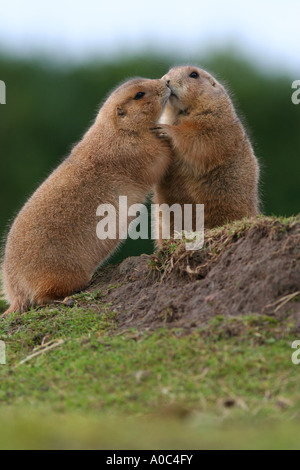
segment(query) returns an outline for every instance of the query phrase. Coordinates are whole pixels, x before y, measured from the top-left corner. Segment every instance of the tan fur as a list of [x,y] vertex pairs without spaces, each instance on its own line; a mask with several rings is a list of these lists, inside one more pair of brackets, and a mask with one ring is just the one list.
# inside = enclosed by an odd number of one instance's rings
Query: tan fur
[[[2,269],[5,296],[11,306],[4,315],[13,312],[24,312],[31,306],[42,305],[50,301],[63,298],[85,287],[94,271],[118,246],[119,240],[99,240],[96,235],[96,228],[99,220],[96,216],[97,207],[101,204],[111,204],[118,208],[119,196],[128,196],[128,205],[143,202],[153,186],[164,174],[170,162],[171,154],[168,143],[160,141],[150,129],[159,119],[170,93],[164,81],[158,80],[135,79],[124,84],[112,93],[101,109],[95,122],[72,152],[70,156],[57,168],[28,201],[17,217],[8,235]],[[138,100],[134,99],[139,91],[146,95]]]
[[[174,67],[163,78],[170,87],[172,94],[160,122],[162,123],[157,130],[159,136],[168,139],[171,143],[173,154],[172,162],[165,176],[156,187],[155,200],[157,204],[165,203],[170,206],[176,203],[182,204],[205,204],[205,228],[212,228],[237,219],[258,215],[258,188],[259,166],[246,133],[223,86],[204,70],[188,66]],[[195,72],[200,76],[196,78],[190,77],[191,72]],[[193,214],[193,229],[195,230],[196,218]],[[159,220],[160,227],[163,222],[163,214]]]

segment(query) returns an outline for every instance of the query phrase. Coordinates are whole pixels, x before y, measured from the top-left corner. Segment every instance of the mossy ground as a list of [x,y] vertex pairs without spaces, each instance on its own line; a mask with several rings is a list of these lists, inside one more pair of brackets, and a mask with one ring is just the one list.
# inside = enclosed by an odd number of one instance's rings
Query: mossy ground
[[[120,335],[113,333],[118,319],[108,306],[88,294],[78,299],[84,304],[88,302],[98,306],[98,310],[79,306],[41,309],[3,321],[0,327],[0,336],[7,344],[7,366],[0,366],[0,405],[2,426],[0,432],[0,447],[49,447],[148,448],[152,448],[263,447],[297,447],[298,439],[290,437],[299,432],[299,367],[292,363],[291,343],[296,339],[293,322],[287,317],[283,325],[271,317],[252,316],[240,318],[217,317],[191,335],[184,335],[181,330],[160,330],[154,333],[129,331]],[[57,346],[29,359],[31,354],[53,345]],[[258,426],[260,430],[256,436],[253,431]],[[55,422],[61,423],[58,430]]]
[[[201,323],[201,314],[195,328],[188,330],[172,326],[167,317],[154,329],[143,328],[120,329],[119,316],[125,314],[106,301],[107,293],[120,289],[118,284],[105,284],[102,290],[100,285],[92,284],[91,291],[74,296],[68,306],[60,302],[22,315],[14,315],[0,321],[0,339],[6,343],[7,365],[0,365],[0,411],[1,415],[0,448],[36,448],[165,449],[247,448],[296,449],[300,447],[300,405],[299,382],[300,366],[292,363],[292,342],[300,340],[299,325],[295,311],[299,298],[296,291],[286,300],[278,299],[286,308],[277,317],[271,308],[264,314],[234,315],[229,311],[224,315],[214,315]],[[207,261],[205,256],[218,257],[238,234],[248,229],[242,221],[229,229],[217,229],[207,241],[212,249],[203,251],[195,261],[192,276],[196,268]],[[181,248],[171,243],[165,252],[160,252],[150,259],[150,273],[154,271],[158,277],[165,276],[166,283],[176,263],[174,257]],[[258,220],[258,225],[271,223],[274,236],[286,226],[290,232],[298,219]]]

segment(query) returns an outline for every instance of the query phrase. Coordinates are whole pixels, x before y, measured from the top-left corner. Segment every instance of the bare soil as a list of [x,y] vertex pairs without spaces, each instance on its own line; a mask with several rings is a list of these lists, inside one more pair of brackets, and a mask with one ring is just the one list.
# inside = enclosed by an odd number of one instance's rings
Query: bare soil
[[128,328],[143,329],[155,329],[166,326],[183,328],[188,331],[199,327],[215,316],[268,315],[281,319],[291,315],[296,321],[296,327],[300,329],[300,216],[294,218],[286,219],[263,217],[237,222],[205,233],[205,247],[199,251],[186,251],[184,243],[171,241],[167,242],[163,250],[149,257],[145,255],[129,258],[118,266],[109,266],[95,274],[88,291],[98,291],[102,301],[110,303],[112,308],[117,311],[118,325],[121,331]]

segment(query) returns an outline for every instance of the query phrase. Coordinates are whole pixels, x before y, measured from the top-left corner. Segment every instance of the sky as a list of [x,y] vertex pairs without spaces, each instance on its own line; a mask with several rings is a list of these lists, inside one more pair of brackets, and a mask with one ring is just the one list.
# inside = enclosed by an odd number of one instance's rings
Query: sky
[[300,0],[213,0],[142,0],[54,0],[50,2],[37,0],[11,0],[1,2],[0,11],[0,49],[26,55],[44,52],[58,56],[82,60],[91,56],[110,56],[114,54],[141,51],[145,47],[166,53],[180,53],[188,58],[197,54],[202,54],[213,49],[230,46],[243,51],[263,65],[292,71],[300,76]]

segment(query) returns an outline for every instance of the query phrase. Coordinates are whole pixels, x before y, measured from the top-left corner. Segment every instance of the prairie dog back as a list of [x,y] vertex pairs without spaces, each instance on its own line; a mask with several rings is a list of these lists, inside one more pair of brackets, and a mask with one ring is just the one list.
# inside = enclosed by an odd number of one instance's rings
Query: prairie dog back
[[[174,204],[204,204],[205,216],[205,228],[213,228],[234,220],[259,214],[258,190],[259,166],[248,137],[235,111],[229,96],[222,85],[206,71],[193,66],[182,66],[171,69],[163,78],[171,90],[171,95],[157,130],[158,135],[170,142],[172,150],[172,162],[164,178],[155,187],[155,203],[160,204],[166,203],[170,206]],[[158,223],[164,224],[164,215],[162,214]],[[193,227],[195,231],[196,220],[193,216]]]
[[168,144],[159,140],[150,129],[160,118],[170,92],[164,81],[160,80],[134,79],[122,85],[112,93],[102,107],[95,122],[69,156],[49,177],[37,190],[25,205],[14,222],[7,238],[2,269],[2,275],[6,299],[11,305],[5,314],[27,311],[30,306],[41,305],[53,300],[63,298],[85,287],[94,271],[118,246],[119,239],[98,240],[96,233],[97,221],[96,212],[99,204],[111,204],[116,207],[118,217],[118,206],[119,196],[127,196],[129,205],[143,202],[153,185],[161,179],[169,164],[171,156]]

